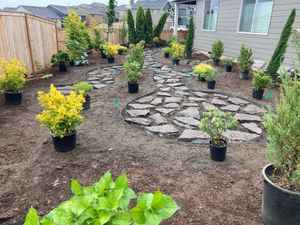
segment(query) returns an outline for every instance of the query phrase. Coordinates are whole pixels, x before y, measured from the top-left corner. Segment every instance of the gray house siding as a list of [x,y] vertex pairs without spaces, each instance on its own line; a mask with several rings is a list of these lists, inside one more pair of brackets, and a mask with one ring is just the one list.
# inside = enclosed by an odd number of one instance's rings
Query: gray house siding
[[[204,7],[205,0],[197,0],[196,17],[196,32],[194,48],[206,51],[211,51],[211,44],[217,39],[222,40],[225,46],[224,54],[230,56],[235,56],[239,53],[240,45],[243,43],[252,49],[254,54],[255,59],[262,60],[266,62],[269,61],[278,42],[281,32],[290,13],[293,8],[297,8],[299,10],[296,14],[300,13],[300,0],[273,0],[273,10],[268,34],[264,35],[247,33],[237,33],[241,8],[242,0],[220,0],[220,1],[216,31],[206,31],[202,30]],[[291,64],[296,58],[296,53],[292,43],[290,41],[288,50],[285,59],[285,64]],[[295,29],[300,29],[300,16],[297,15],[294,26]]]

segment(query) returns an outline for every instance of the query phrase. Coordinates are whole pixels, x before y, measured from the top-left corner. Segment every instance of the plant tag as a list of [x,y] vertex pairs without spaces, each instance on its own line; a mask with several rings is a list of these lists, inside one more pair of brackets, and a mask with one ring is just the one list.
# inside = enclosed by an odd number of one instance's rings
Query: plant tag
[[112,71],[113,75],[117,75],[117,70],[115,69]]
[[268,102],[271,98],[271,93],[272,92],[268,91],[266,97],[265,97]]
[[187,74],[188,76],[190,72],[187,68],[185,71],[186,76]]
[[114,101],[115,106],[117,106],[118,108],[119,104],[119,99],[117,97]]

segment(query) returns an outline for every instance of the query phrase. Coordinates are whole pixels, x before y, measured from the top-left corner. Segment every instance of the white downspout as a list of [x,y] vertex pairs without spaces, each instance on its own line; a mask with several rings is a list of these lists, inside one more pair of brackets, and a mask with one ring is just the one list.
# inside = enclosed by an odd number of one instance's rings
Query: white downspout
[[179,11],[179,5],[176,1],[175,3],[175,7],[174,12],[175,10],[174,15],[174,29],[173,34],[176,38],[177,40],[178,27]]

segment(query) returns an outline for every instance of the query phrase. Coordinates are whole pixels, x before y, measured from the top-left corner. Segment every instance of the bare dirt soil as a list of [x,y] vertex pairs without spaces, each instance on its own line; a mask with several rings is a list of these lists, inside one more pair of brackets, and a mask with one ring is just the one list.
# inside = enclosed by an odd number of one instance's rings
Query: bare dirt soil
[[[86,73],[105,61],[98,60],[98,56],[91,56],[93,62],[91,66],[79,68],[71,68],[68,74],[55,73],[54,77],[44,80],[34,81],[27,84],[24,90],[23,104],[19,106],[13,106],[5,105],[2,98],[0,102],[0,224],[11,225],[18,225],[23,224],[24,218],[30,206],[37,208],[38,212],[43,215],[71,196],[70,187],[70,179],[76,179],[84,185],[91,184],[99,179],[108,169],[116,176],[122,172],[126,172],[129,178],[131,187],[137,192],[153,192],[159,187],[164,192],[172,196],[182,208],[174,217],[162,224],[169,225],[257,225],[262,224],[260,209],[262,188],[261,170],[266,163],[265,156],[266,136],[252,142],[240,143],[230,143],[228,151],[228,159],[224,162],[218,163],[210,160],[208,146],[191,144],[169,139],[160,138],[128,124],[121,117],[120,110],[131,100],[156,90],[156,86],[152,79],[152,74],[146,70],[140,84],[140,93],[136,95],[127,94],[127,83],[121,78],[117,83],[93,92],[91,110],[84,112],[85,120],[78,128],[77,132],[78,140],[78,145],[75,150],[65,153],[56,152],[53,148],[50,136],[46,128],[40,126],[35,117],[41,110],[37,100],[37,90],[48,91],[50,83],[57,84],[68,84],[85,79]],[[240,81],[237,74],[225,74],[218,78],[217,91],[224,91],[246,97],[251,97],[251,87],[249,81]],[[191,88],[196,89],[206,88],[199,82],[193,81]],[[114,98],[119,98],[121,106],[117,108],[114,104]],[[124,57],[118,57],[117,63],[124,61]]]

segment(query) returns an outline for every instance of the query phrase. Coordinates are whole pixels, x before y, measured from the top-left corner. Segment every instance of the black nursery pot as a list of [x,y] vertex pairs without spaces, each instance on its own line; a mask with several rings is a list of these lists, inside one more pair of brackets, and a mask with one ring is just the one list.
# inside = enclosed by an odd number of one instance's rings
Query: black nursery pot
[[178,66],[180,62],[180,59],[172,59],[172,63],[173,65],[177,65]]
[[226,66],[226,72],[232,72],[232,66]]
[[198,81],[205,82],[206,81],[204,77],[201,77],[199,74],[198,77]]
[[104,54],[104,49],[101,48],[99,49],[100,53],[102,59],[106,59],[107,57],[105,53]]
[[245,72],[240,72],[240,79],[249,79],[249,71],[243,71]]
[[91,98],[90,95],[85,95],[85,102],[83,104],[83,109],[86,110],[90,109]]
[[219,58],[218,60],[213,60],[213,66],[219,66],[220,62]]
[[224,144],[224,145],[220,147],[221,146],[217,146],[213,145],[211,139],[210,142],[210,156],[213,161],[219,161],[217,162],[224,161],[226,159],[227,145],[228,147],[227,141],[226,141],[222,139],[220,139]]
[[270,225],[296,225],[300,224],[300,193],[291,191],[285,189],[280,187],[272,182],[268,177],[273,174],[274,169],[274,165],[269,165],[264,168],[262,172],[264,183],[262,201],[262,217],[265,224]]
[[170,53],[164,53],[164,57],[166,58],[170,58]]
[[121,55],[123,55],[123,50],[118,50],[118,54]]
[[137,83],[128,83],[128,92],[131,93],[138,93],[139,89],[139,84]]
[[207,88],[210,89],[215,89],[215,87],[216,81],[207,81]]
[[108,63],[114,63],[115,62],[115,58],[113,57],[108,57],[107,59]]
[[4,93],[6,104],[15,105],[20,105],[22,102],[22,92],[6,92]]
[[262,100],[263,98],[264,90],[262,89],[258,90],[254,90],[253,88],[253,98],[258,100]]
[[59,67],[59,71],[62,72],[67,72],[67,66],[64,64],[60,64]]
[[120,45],[127,48],[129,48],[129,44],[128,43],[124,43]]
[[71,150],[75,148],[76,146],[76,132],[73,133],[68,135],[67,135],[61,138],[60,137],[56,137],[52,136],[54,147],[56,151],[61,152],[66,152]]

